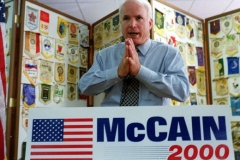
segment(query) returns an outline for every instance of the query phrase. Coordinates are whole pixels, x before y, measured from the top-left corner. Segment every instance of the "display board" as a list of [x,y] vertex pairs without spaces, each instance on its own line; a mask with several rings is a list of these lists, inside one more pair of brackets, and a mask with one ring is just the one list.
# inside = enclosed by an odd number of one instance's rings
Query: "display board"
[[148,160],[174,160],[179,159],[190,160],[233,160],[234,158],[232,143],[230,123],[231,111],[229,107],[216,105],[217,106],[184,106],[180,107],[168,106],[120,107],[63,108],[58,110],[51,108],[48,113],[45,109],[35,108],[30,110],[29,127],[26,159],[73,159],[98,160],[137,160],[141,159]]
[[28,112],[29,108],[35,108],[42,107],[47,110],[52,107],[87,107],[87,97],[81,94],[77,86],[78,79],[86,72],[88,64],[89,44],[89,24],[54,10],[43,5],[26,0],[22,3],[23,9],[21,13],[23,17],[21,35],[21,54],[22,56],[20,70],[20,95],[19,102],[20,106],[18,114],[19,114],[19,130],[18,143],[18,158],[22,157],[22,143],[27,139],[28,117]]
[[182,56],[185,65],[187,69],[188,76],[190,85],[190,97],[186,101],[182,103],[175,101],[171,100],[171,105],[207,105],[206,90],[205,69],[204,54],[203,31],[203,20],[187,13],[175,7],[169,5],[161,1],[157,0],[152,0],[153,12],[153,21],[154,19],[153,28],[153,39],[173,46],[178,49]]
[[211,78],[209,83],[211,84],[211,103],[215,105],[226,105],[231,107],[232,115],[231,127],[233,136],[233,143],[235,154],[236,160],[240,155],[240,145],[239,140],[240,132],[239,134],[240,114],[240,69],[239,64],[240,50],[239,41],[240,25],[239,21],[240,15],[240,10],[236,10],[212,17],[206,19],[207,36],[208,44],[208,52],[209,70],[211,70],[210,75]]
[[208,39],[210,68],[211,70],[211,78],[212,104],[223,104],[231,106],[232,108],[233,115],[240,115],[240,110],[238,109],[240,106],[240,82],[239,59],[240,55],[239,38],[239,32],[240,34],[239,26],[240,10],[233,12],[207,19]]

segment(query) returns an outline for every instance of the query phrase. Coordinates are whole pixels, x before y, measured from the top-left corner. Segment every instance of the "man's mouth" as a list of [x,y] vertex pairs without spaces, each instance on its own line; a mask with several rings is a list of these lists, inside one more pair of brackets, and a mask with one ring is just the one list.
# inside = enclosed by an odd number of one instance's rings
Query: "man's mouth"
[[135,36],[139,34],[139,32],[129,32],[130,37],[131,36]]

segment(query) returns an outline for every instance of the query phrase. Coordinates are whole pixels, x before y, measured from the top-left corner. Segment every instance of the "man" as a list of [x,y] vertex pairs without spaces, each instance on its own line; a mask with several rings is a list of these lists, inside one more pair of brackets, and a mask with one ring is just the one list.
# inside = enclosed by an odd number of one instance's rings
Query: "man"
[[[153,24],[151,5],[145,0],[126,0],[119,9],[120,15],[120,21],[125,42],[111,46],[98,52],[95,60],[92,66],[82,77],[79,81],[78,85],[82,93],[88,95],[94,95],[105,92],[105,97],[101,105],[104,106],[121,106],[124,101],[131,96],[129,92],[136,92],[139,98],[129,98],[136,101],[138,106],[154,106],[169,105],[170,99],[181,101],[185,101],[189,96],[189,82],[186,74],[186,70],[180,53],[174,48],[168,45],[150,39],[150,30]],[[133,91],[133,82],[135,78],[139,83],[139,88],[137,91]],[[127,90],[123,89],[125,85],[125,79],[128,79],[127,85]],[[123,106],[133,106],[133,104],[123,104]],[[128,78],[130,74],[133,78]],[[123,91],[125,95],[121,95]]]

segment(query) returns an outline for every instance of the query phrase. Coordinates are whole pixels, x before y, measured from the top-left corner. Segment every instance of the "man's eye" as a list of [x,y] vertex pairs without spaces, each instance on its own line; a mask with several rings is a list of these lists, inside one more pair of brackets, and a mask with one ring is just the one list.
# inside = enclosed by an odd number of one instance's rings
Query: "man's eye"
[[124,17],[123,20],[128,20],[129,18],[128,17]]
[[137,20],[142,20],[144,18],[140,17],[137,17]]

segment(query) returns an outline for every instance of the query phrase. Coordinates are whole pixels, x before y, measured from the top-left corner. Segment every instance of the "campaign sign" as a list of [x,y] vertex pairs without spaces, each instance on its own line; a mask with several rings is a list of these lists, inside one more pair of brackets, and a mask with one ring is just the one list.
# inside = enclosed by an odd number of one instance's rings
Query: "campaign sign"
[[145,107],[95,107],[37,108],[30,109],[29,114],[28,139],[27,138],[26,159],[29,160],[121,160],[234,160],[234,154],[232,140],[230,122],[231,112],[230,107],[226,106],[161,106],[155,107],[147,106]]

